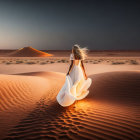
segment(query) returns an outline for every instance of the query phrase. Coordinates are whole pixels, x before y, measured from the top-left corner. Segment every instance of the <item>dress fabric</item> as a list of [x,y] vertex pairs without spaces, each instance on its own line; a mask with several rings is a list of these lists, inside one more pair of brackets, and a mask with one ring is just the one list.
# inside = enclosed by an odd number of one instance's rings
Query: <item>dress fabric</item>
[[[89,93],[88,87],[89,88],[91,86],[92,80],[93,79],[89,78],[86,80],[85,81],[84,75],[82,69],[80,65],[81,64],[81,60],[79,60],[79,64],[78,65],[74,65],[72,69],[70,74],[66,76],[65,82],[63,86],[59,92],[56,98],[58,102],[60,105],[66,107],[64,106],[69,106],[75,102],[76,100],[80,100],[86,97]],[[70,55],[70,60],[74,60],[73,54]]]

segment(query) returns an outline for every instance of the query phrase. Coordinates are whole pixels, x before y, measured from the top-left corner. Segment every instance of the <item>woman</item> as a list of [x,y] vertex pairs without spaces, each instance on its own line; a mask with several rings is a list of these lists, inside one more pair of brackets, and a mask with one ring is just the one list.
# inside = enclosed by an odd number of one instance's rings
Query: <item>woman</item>
[[80,48],[80,46],[78,45],[74,45],[72,49],[72,54],[70,56],[71,64],[69,68],[68,72],[66,76],[66,80],[63,86],[59,92],[56,98],[59,104],[63,106],[68,106],[74,103],[75,100],[80,100],[84,98],[88,95],[89,92],[88,89],[90,86],[92,82],[91,78],[87,78],[87,77],[83,63],[83,61],[86,57],[87,49],[85,48]]

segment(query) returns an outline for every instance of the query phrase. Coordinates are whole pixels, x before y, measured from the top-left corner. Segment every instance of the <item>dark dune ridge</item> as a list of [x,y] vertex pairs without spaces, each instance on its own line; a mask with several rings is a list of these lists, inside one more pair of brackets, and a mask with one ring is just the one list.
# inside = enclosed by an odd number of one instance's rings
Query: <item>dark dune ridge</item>
[[40,51],[29,46],[30,47],[25,47],[17,50],[13,52],[8,54],[7,56],[12,57],[46,57],[51,56],[53,55],[42,51]]
[[91,86],[89,90],[93,91],[92,92],[88,97],[90,99],[96,99],[102,100],[111,101],[115,103],[116,102],[124,104],[126,103],[136,105],[140,105],[140,72],[123,72],[119,71],[117,72],[111,72],[103,73],[95,75],[92,75],[91,78],[92,78],[94,83],[93,86]]
[[68,107],[61,107],[56,101],[56,96],[64,82],[65,77],[66,76],[51,72],[49,77],[49,73],[31,73],[26,75],[28,75],[45,77],[46,74],[47,79],[51,79],[51,89],[47,92],[36,102],[36,106],[25,118],[21,119],[19,123],[10,129],[7,136],[4,138],[8,140],[11,139],[67,139],[83,140],[88,139],[103,139],[107,140],[112,139],[120,139],[122,140],[127,139],[131,139],[135,140],[139,139],[140,135],[140,112],[139,114],[140,106],[140,85],[139,87],[140,79],[140,72],[118,72],[104,73],[90,76],[93,81],[90,91],[89,95],[84,99],[76,102],[72,105]]

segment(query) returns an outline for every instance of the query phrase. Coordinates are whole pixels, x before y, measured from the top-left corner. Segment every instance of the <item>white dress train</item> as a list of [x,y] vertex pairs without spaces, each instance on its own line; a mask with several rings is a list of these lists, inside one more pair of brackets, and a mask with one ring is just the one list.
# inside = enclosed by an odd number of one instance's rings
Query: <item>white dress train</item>
[[[58,102],[61,106],[68,106],[72,104],[77,100],[80,100],[84,98],[89,94],[89,90],[88,89],[90,86],[92,82],[92,80],[93,79],[89,78],[86,80],[85,80],[83,72],[81,67],[80,66],[81,60],[79,60],[79,64],[78,65],[74,65],[70,74],[66,76],[65,82],[63,86],[59,92],[56,98]],[[70,59],[71,60],[73,60],[72,53]]]

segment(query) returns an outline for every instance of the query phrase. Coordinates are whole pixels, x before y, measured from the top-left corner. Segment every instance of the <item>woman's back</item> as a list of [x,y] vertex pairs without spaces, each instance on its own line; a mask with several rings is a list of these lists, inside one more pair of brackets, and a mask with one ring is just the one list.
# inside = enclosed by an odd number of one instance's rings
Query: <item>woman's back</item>
[[70,75],[71,78],[73,83],[73,85],[76,81],[81,79],[84,78],[83,72],[81,66],[80,67],[81,61],[82,60],[74,60],[74,64],[72,65],[74,65],[69,75]]

